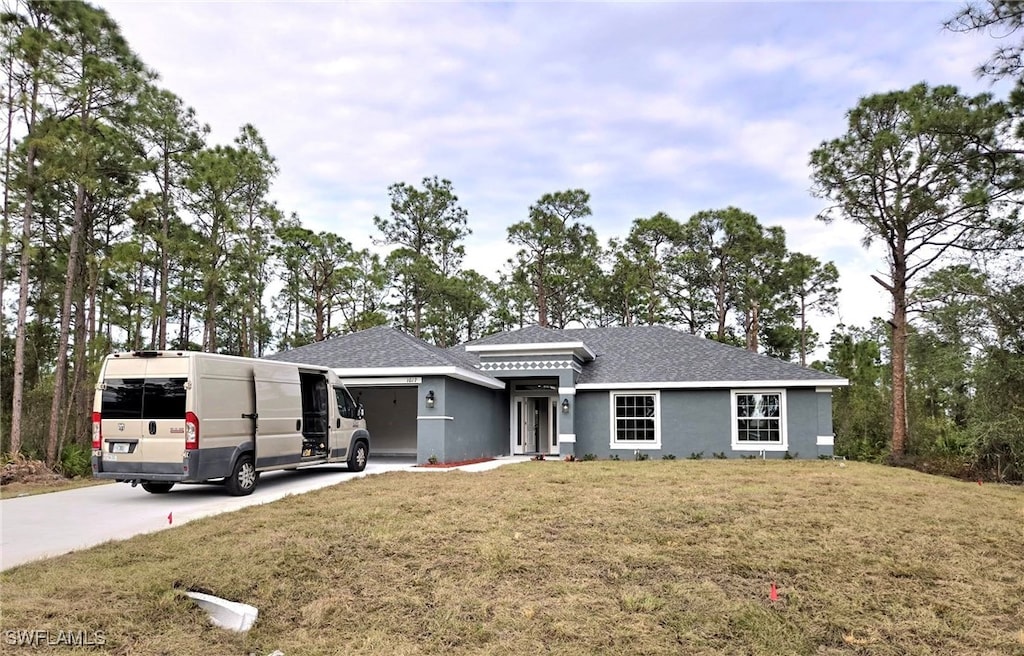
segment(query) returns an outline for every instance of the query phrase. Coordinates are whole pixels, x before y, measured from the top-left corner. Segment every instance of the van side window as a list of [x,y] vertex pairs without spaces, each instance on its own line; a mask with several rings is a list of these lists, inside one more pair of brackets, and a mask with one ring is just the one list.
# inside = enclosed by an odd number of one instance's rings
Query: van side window
[[346,390],[343,388],[336,387],[335,390],[336,401],[339,415],[345,418],[356,418],[356,409],[354,404]]
[[184,385],[186,378],[141,378],[139,379],[106,379],[103,386],[101,411],[104,419],[184,419],[186,410],[186,391]]

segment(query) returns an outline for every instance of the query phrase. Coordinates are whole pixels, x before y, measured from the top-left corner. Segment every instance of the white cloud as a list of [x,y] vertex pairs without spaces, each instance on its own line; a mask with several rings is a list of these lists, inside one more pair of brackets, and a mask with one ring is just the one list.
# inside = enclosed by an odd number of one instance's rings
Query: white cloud
[[995,46],[987,36],[944,33],[940,22],[956,9],[953,3],[829,3],[455,4],[102,2],[144,61],[213,128],[213,141],[229,142],[245,122],[257,126],[282,169],[273,191],[283,211],[297,212],[310,228],[338,230],[357,245],[369,246],[373,215],[388,212],[387,185],[399,181],[414,183],[435,174],[452,180],[475,233],[467,246],[467,265],[492,275],[505,259],[504,233],[544,192],[582,186],[592,193],[593,222],[602,240],[625,233],[634,218],[664,211],[681,220],[698,210],[737,204],[767,223],[785,225],[793,248],[836,262],[844,278],[843,313],[847,321],[880,306],[868,275],[885,262],[860,247],[855,227],[813,221],[821,202],[809,197],[808,151],[845,130],[844,114],[862,96],[917,83],[955,83],[972,92],[988,89],[972,72]]

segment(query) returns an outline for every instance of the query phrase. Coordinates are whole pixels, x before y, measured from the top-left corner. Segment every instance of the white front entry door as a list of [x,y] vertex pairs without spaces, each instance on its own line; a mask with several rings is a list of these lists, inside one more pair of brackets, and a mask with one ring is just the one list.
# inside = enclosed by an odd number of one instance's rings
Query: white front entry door
[[517,454],[537,453],[558,454],[557,434],[557,397],[517,396],[513,398],[511,435],[512,439],[512,453]]

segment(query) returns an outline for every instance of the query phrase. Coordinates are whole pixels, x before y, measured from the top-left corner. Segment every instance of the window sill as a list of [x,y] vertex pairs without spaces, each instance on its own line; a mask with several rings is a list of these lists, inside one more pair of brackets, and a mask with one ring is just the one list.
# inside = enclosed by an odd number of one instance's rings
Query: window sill
[[752,443],[746,442],[738,444],[736,443],[732,444],[732,450],[737,451],[760,451],[783,452],[788,451],[788,444],[770,443]]
[[610,444],[610,449],[623,450],[660,450],[662,447],[660,443],[630,443],[614,442]]

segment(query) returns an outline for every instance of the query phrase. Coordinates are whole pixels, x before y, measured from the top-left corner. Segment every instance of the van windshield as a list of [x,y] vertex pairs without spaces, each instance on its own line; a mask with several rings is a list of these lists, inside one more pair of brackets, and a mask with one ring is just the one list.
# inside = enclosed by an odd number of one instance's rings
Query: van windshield
[[135,378],[133,379],[106,379],[102,395],[102,406],[101,413],[104,419],[184,419],[186,410],[186,391],[184,385],[187,378]]

